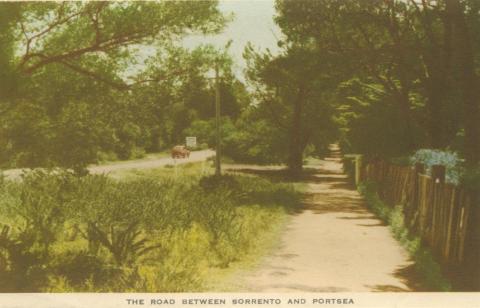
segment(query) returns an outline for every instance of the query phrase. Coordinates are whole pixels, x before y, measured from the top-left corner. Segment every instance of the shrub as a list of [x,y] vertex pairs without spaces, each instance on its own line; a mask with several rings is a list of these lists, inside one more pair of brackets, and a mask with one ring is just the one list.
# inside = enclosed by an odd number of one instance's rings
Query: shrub
[[431,173],[431,167],[434,165],[442,165],[446,167],[446,181],[455,184],[459,184],[461,178],[464,171],[462,166],[463,160],[459,157],[457,153],[453,152],[437,150],[427,149],[421,149],[416,152],[410,159],[411,164],[420,163],[425,164],[427,173]]
[[[56,279],[62,279],[66,286],[73,288],[83,288],[90,283],[97,287],[105,285],[114,278],[119,276],[121,271],[120,270],[108,265],[101,257],[90,254],[87,250],[80,250],[78,251],[67,251],[64,253],[59,255],[52,263],[53,272]],[[60,281],[55,282],[60,284]]]
[[223,175],[219,176],[213,175],[211,176],[206,176],[201,178],[199,184],[199,186],[203,188],[205,191],[210,192],[215,190],[216,189],[234,189],[238,188],[238,183],[234,175]]
[[256,245],[257,239],[279,222],[285,213],[298,204],[298,196],[290,185],[275,183],[252,176],[224,175],[220,178],[209,176],[202,178],[196,165],[178,167],[173,178],[171,169],[163,169],[162,174],[146,171],[122,181],[99,175],[76,176],[70,172],[61,170],[37,171],[26,174],[20,182],[4,181],[0,186],[0,216],[3,224],[8,224],[0,236],[0,290],[13,292],[20,291],[39,292],[105,291],[128,292],[142,291],[156,292],[201,290],[209,267],[226,267],[248,255]]
[[48,261],[48,256],[42,248],[37,245],[34,232],[28,232],[32,230],[23,231],[18,234],[14,234],[9,226],[2,226],[0,234],[0,288],[5,292],[30,292],[38,290],[40,286],[45,285],[47,278],[47,272],[46,265]]

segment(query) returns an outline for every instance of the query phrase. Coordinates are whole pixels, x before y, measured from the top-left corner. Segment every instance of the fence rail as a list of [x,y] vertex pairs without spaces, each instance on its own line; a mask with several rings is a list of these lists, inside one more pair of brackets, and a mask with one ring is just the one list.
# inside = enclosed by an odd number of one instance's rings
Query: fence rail
[[445,182],[445,174],[444,169],[439,168],[440,172],[432,172],[432,176],[423,174],[424,168],[421,164],[413,167],[399,166],[382,161],[378,161],[362,165],[359,176],[362,181],[374,181],[377,186],[379,196],[388,206],[403,205],[405,222],[411,233],[419,236],[424,244],[428,246],[438,261],[448,274],[450,273],[453,279],[468,280],[467,284],[477,290],[480,286],[478,251],[478,236],[480,221],[476,221],[478,217],[478,207],[475,207],[472,195],[463,188]]

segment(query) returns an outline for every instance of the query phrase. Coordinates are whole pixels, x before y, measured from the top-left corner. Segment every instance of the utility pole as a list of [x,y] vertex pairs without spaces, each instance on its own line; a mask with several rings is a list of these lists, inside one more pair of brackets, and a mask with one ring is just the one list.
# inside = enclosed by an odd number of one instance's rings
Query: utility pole
[[215,167],[215,175],[220,177],[221,173],[221,148],[220,141],[221,143],[220,130],[220,89],[219,76],[219,72],[218,61],[215,65],[215,106],[216,128],[216,144]]

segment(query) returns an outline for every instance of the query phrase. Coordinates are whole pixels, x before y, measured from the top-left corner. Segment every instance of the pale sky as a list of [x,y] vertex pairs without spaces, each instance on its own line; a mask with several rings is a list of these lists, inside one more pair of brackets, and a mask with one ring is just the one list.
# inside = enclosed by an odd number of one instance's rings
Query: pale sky
[[[215,35],[197,35],[184,38],[180,43],[187,48],[194,48],[202,44],[209,44],[222,49],[231,39],[232,43],[229,48],[229,52],[235,63],[234,70],[238,78],[243,81],[243,71],[246,65],[242,56],[244,49],[248,42],[251,42],[256,49],[265,50],[268,48],[274,55],[279,49],[277,43],[277,39],[281,38],[281,32],[279,28],[275,23],[273,19],[275,14],[274,0],[219,0],[219,9],[228,16],[233,13],[233,20],[228,23],[222,33]],[[139,55],[141,64],[148,56],[152,56],[157,52],[154,46],[143,46]],[[126,77],[134,75],[144,68],[144,64],[130,66],[125,75]]]
[[274,53],[278,51],[277,38],[281,38],[281,31],[275,23],[273,19],[275,13],[274,0],[221,0],[219,4],[220,10],[227,14],[233,13],[233,20],[229,23],[221,34],[215,35],[189,37],[184,40],[184,46],[189,47],[194,47],[200,44],[208,43],[220,48],[226,45],[229,40],[233,41],[229,50],[237,65],[236,71],[240,74],[245,66],[245,62],[242,56],[243,51],[247,43],[250,42],[257,48],[264,49],[268,48]]

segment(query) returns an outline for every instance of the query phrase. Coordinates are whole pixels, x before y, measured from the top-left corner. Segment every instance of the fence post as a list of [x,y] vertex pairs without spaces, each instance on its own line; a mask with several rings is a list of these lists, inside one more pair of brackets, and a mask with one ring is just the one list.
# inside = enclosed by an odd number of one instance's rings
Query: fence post
[[362,157],[362,155],[356,155],[355,160],[355,185],[357,186],[360,184],[361,178]]
[[414,167],[415,172],[414,181],[414,189],[413,206],[416,208],[418,208],[418,201],[419,185],[420,183],[419,178],[420,174],[424,174],[425,172],[425,165],[421,163],[416,163]]
[[431,177],[433,181],[433,187],[431,205],[429,208],[429,212],[428,214],[430,223],[428,227],[428,236],[427,234],[428,241],[433,253],[438,253],[436,243],[437,231],[438,227],[439,203],[442,197],[442,193],[445,181],[446,167],[442,165],[433,165],[431,169]]
[[441,184],[445,183],[446,169],[446,167],[442,165],[433,165],[431,169],[431,176],[434,181],[434,183],[441,183]]
[[415,171],[414,180],[414,195],[412,199],[412,204],[409,211],[408,218],[408,226],[411,232],[417,232],[419,225],[419,214],[420,202],[419,198],[420,186],[420,174],[425,174],[425,165],[421,163],[416,163],[414,167],[414,173]]
[[420,174],[425,172],[425,165],[421,163],[416,163],[415,166],[415,171],[416,175]]
[[480,291],[480,214],[480,192],[471,190],[467,190],[470,195],[470,207],[471,211],[468,218],[465,242],[465,257],[462,272],[462,276],[465,281],[464,290],[471,291]]

